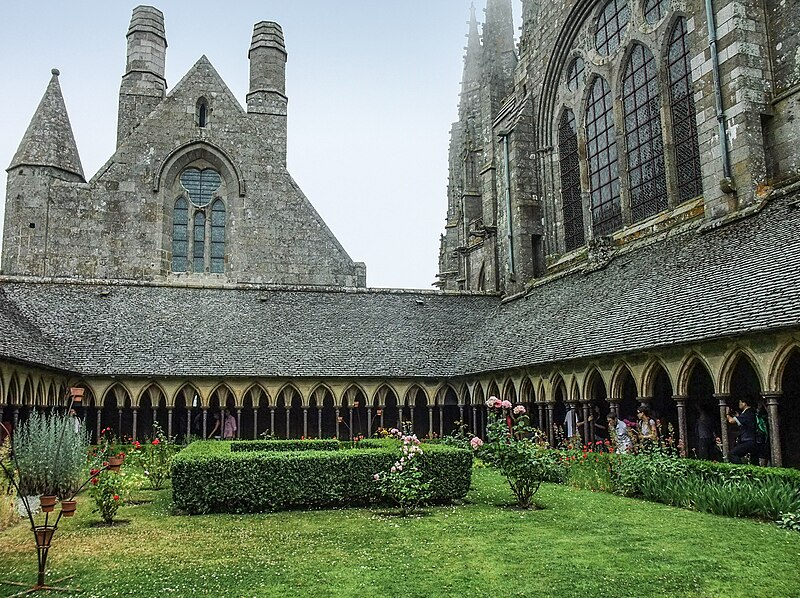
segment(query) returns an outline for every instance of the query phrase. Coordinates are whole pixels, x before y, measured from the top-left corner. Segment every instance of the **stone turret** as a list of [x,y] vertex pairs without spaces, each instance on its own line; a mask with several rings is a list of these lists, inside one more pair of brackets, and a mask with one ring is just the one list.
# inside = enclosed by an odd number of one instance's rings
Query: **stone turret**
[[117,136],[117,146],[155,109],[165,96],[167,85],[165,77],[165,66],[167,42],[166,38],[163,13],[154,7],[146,6],[139,6],[134,8],[127,36],[127,63],[120,90]]
[[513,75],[517,62],[514,37],[514,30],[511,0],[487,0],[486,15],[486,21],[483,30],[483,44],[485,69],[484,71],[485,83],[492,86],[492,111],[496,111],[499,107],[499,102],[506,98],[513,89]]
[[58,79],[59,71],[53,68],[51,80],[8,169],[7,190],[3,244],[2,274],[47,275],[48,232],[50,208],[60,202],[59,195],[53,188],[74,188],[74,184],[86,181]]
[[279,161],[285,165],[286,157],[286,124],[288,99],[285,92],[285,68],[287,57],[282,29],[278,23],[263,20],[255,25],[248,55],[250,62],[250,86],[247,98],[247,113],[259,115],[265,126],[263,137],[275,153]]

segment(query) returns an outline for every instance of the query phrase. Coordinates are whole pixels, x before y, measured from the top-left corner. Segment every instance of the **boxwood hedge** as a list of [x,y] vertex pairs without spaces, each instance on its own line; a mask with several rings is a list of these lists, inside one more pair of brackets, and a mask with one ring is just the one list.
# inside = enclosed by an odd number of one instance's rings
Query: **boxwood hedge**
[[[387,470],[399,456],[399,443],[395,441],[375,441],[357,448],[340,448],[336,450],[232,450],[232,441],[197,441],[174,457],[172,465],[173,502],[177,510],[192,514],[216,512],[246,513],[296,508],[318,508],[363,505],[380,502],[381,498],[373,474]],[[472,453],[467,450],[451,447],[426,445],[421,460],[422,469],[431,477],[431,502],[446,502],[463,498],[469,490],[471,479]]]
[[320,450],[324,451],[331,450],[339,450],[341,444],[336,440],[252,440],[248,441],[230,441],[230,450],[234,452],[241,451],[291,451]]

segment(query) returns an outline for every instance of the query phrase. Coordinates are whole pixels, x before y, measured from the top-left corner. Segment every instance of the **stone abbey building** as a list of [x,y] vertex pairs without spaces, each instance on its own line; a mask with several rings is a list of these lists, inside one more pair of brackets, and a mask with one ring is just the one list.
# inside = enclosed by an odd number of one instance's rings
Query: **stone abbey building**
[[135,8],[128,33],[128,61],[121,83],[116,152],[89,181],[85,178],[55,71],[8,171],[0,298],[0,418],[14,426],[34,407],[61,405],[70,385],[87,389],[81,412],[96,435],[103,426],[136,438],[150,434],[154,420],[172,435],[207,434],[221,405],[235,413],[244,439],[270,430],[280,437],[347,437],[410,419],[419,435],[447,434],[459,419],[480,434],[485,424],[484,400],[492,395],[527,404],[538,424],[552,435],[571,405],[586,418],[595,408],[631,416],[639,404],[648,404],[676,433],[688,455],[696,448],[699,413],[712,414],[726,452],[733,439],[724,420],[725,408],[745,396],[759,399],[769,414],[772,464],[800,466],[800,56],[800,8],[783,0],[573,0],[554,4],[524,0],[521,38],[515,43],[510,0],[488,0],[482,25],[472,11],[457,121],[452,127],[446,226],[442,236],[437,291],[371,290],[366,285],[366,267],[349,257],[286,170],[285,45],[280,25],[268,21],[255,25],[250,52],[250,89],[243,107],[203,56],[168,94],[164,71],[167,44],[163,15],[151,6]]

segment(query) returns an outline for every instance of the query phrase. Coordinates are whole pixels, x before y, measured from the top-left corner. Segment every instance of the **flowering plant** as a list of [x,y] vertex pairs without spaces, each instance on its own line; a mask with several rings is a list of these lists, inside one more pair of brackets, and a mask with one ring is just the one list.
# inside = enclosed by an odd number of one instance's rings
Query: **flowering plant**
[[395,429],[395,436],[399,436],[402,443],[401,448],[401,454],[389,470],[374,474],[373,478],[379,485],[382,495],[387,499],[397,504],[403,517],[407,516],[418,508],[421,503],[429,496],[430,483],[426,478],[420,466],[420,458],[424,452],[416,435],[403,433]]
[[519,506],[525,508],[531,507],[533,495],[537,492],[546,475],[549,463],[546,444],[539,431],[531,427],[525,407],[521,405],[514,407],[508,399],[502,401],[493,396],[486,401],[488,411],[487,442],[483,443],[479,438],[472,438],[471,445],[485,461],[499,469],[506,478]]
[[104,522],[111,525],[118,509],[123,503],[128,490],[124,473],[98,469],[95,468],[90,471],[91,479],[91,485],[88,492],[95,502],[96,508]]
[[173,455],[173,447],[171,441],[164,433],[158,422],[153,422],[154,438],[143,445],[137,441],[133,441],[133,451],[132,456],[143,469],[143,473],[147,481],[149,489],[160,490],[170,475],[170,467]]

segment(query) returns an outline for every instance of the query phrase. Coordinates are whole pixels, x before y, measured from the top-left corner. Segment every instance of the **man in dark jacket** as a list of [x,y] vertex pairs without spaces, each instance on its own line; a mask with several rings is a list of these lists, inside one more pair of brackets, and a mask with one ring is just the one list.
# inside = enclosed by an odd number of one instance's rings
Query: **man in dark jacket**
[[749,398],[739,399],[739,406],[740,412],[737,414],[729,409],[727,416],[727,420],[729,424],[736,424],[739,429],[736,446],[729,452],[729,459],[731,463],[742,463],[742,459],[745,455],[749,455],[750,463],[757,464],[758,453],[758,449],[756,441],[756,418],[753,403]]

